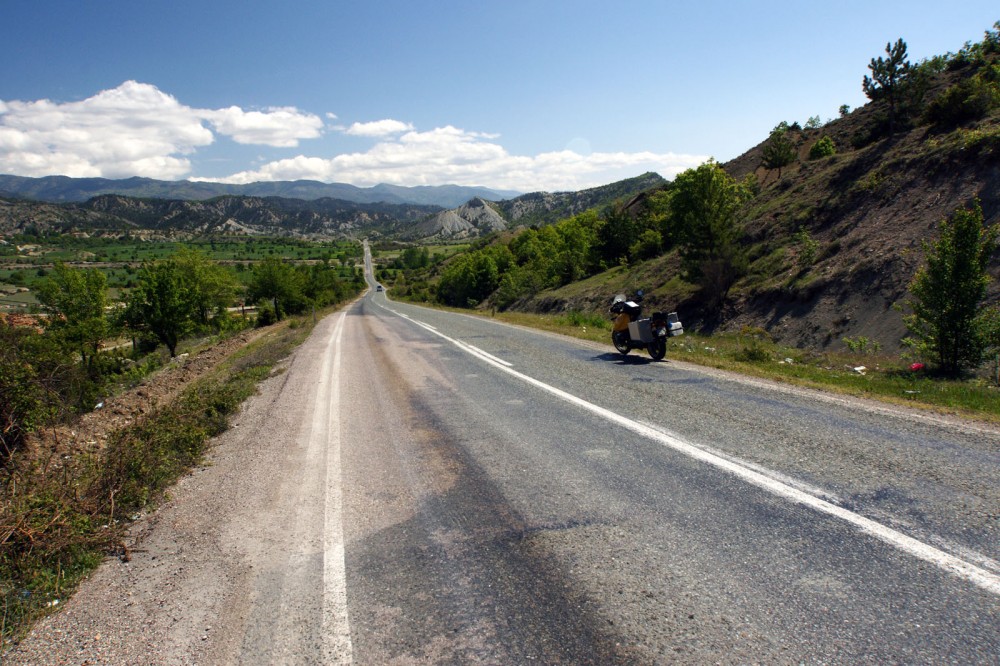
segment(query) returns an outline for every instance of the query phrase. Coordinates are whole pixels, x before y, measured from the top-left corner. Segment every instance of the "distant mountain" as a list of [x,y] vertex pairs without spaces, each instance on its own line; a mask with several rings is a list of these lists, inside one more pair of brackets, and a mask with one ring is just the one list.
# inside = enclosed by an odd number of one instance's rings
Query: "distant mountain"
[[403,238],[416,239],[425,239],[433,237],[460,239],[479,236],[507,229],[509,224],[496,209],[496,205],[477,197],[456,208],[439,212],[424,220],[402,234]]
[[381,203],[427,205],[448,208],[458,206],[476,197],[497,200],[515,196],[520,192],[453,185],[405,187],[385,184],[364,188],[342,183],[324,183],[311,180],[259,182],[243,185],[187,181],[166,181],[135,177],[118,180],[99,178],[71,178],[63,176],[51,176],[36,178],[7,175],[0,175],[0,196],[23,198],[53,203],[82,202],[103,194],[113,194],[141,198],[174,199],[193,201],[204,200],[222,196],[278,197],[311,200],[326,198],[365,204]]
[[536,192],[497,202],[497,207],[501,215],[514,226],[526,226],[550,224],[594,208],[608,205],[616,201],[633,197],[642,192],[662,187],[667,181],[658,174],[652,172],[648,172],[639,176],[606,185],[574,192],[560,192],[554,193]]
[[599,208],[622,200],[631,198],[642,192],[660,187],[667,182],[656,173],[647,173],[637,177],[598,187],[579,191],[554,193],[538,192],[496,202],[477,197],[460,206],[439,212],[400,234],[401,238],[417,240],[432,238],[457,239],[476,237],[510,228],[550,224],[594,208]]
[[[225,195],[204,199],[206,183],[171,182],[137,178],[120,181],[55,177],[32,179],[0,175],[0,234],[39,233],[139,234],[150,238],[177,235],[236,234],[317,237],[369,236],[412,240],[473,238],[515,227],[548,224],[595,207],[602,207],[665,183],[656,173],[649,174],[580,192],[536,193],[494,202],[477,195],[447,209],[435,204],[359,201],[332,197],[305,198],[325,188],[378,199],[455,197],[474,189],[455,186],[404,188],[382,185],[367,189],[305,181],[254,184],[265,195]],[[169,190],[191,198],[168,198],[114,194],[99,194],[85,201],[51,203],[43,201],[110,186],[147,194]],[[20,191],[19,197],[2,198],[4,189]],[[272,194],[278,191],[299,195],[291,198]]]
[[223,234],[314,237],[379,236],[386,232],[413,225],[438,211],[441,207],[412,204],[360,203],[327,198],[310,201],[275,197],[226,196],[200,201],[137,198],[110,194],[97,196],[87,202],[55,204],[15,199],[0,199],[0,234],[87,233],[93,235],[136,235],[147,238]]

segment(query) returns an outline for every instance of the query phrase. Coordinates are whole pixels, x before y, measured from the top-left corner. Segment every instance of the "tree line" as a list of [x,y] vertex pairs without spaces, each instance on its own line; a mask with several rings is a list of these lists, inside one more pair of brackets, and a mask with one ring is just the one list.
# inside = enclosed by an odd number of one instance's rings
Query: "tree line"
[[645,205],[616,204],[602,211],[591,210],[551,225],[523,230],[505,242],[485,242],[451,261],[442,271],[436,292],[437,301],[451,306],[472,307],[489,298],[494,306],[504,309],[525,296],[578,281],[617,266],[650,259],[672,251],[679,252],[685,277],[701,285],[708,301],[720,301],[749,266],[742,243],[741,215],[755,188],[754,180],[736,181],[712,160],[697,168],[681,173],[672,183],[646,196]]
[[[252,266],[241,283],[236,275],[196,250],[182,249],[167,258],[144,263],[136,275],[135,286],[116,301],[110,297],[105,273],[97,269],[74,268],[58,262],[37,288],[37,298],[46,315],[39,330],[0,322],[0,460],[20,446],[26,433],[66,412],[88,412],[113,385],[156,364],[144,355],[162,344],[173,358],[181,341],[191,335],[230,332],[253,324],[264,325],[320,307],[341,302],[363,290],[364,280],[359,268],[342,268],[325,261],[310,265],[296,265],[271,257]],[[257,315],[253,320],[229,309],[244,303],[257,305]],[[131,349],[104,349],[108,341],[132,338]]]
[[[475,307],[485,301],[502,310],[520,299],[595,275],[612,267],[676,252],[680,256],[681,278],[700,287],[697,299],[703,308],[718,308],[736,282],[748,272],[749,265],[742,220],[758,186],[752,176],[737,182],[712,160],[680,174],[673,182],[651,194],[641,212],[630,212],[628,205],[618,204],[600,213],[592,210],[549,226],[524,230],[506,240],[487,240],[449,262],[442,270],[436,290],[437,301],[450,306]],[[902,341],[945,376],[959,376],[1000,351],[1000,309],[986,303],[990,259],[997,250],[1000,228],[986,226],[980,203],[976,201],[941,222],[938,239],[924,244],[925,264],[913,277],[904,320],[910,335]]]

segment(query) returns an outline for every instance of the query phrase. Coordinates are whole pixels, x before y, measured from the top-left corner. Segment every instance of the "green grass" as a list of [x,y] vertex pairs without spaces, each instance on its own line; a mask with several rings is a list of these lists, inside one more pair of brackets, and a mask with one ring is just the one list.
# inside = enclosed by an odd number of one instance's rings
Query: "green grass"
[[[886,355],[811,352],[777,345],[760,336],[733,334],[704,336],[686,333],[669,341],[667,358],[810,388],[879,400],[891,403],[1000,423],[1000,388],[984,377],[959,380],[942,379],[924,372],[910,372],[908,361]],[[611,346],[609,336],[610,318],[605,321],[599,316],[575,313],[552,315],[509,312],[497,312],[494,318],[514,324],[563,334]],[[864,371],[854,370],[864,366]]]

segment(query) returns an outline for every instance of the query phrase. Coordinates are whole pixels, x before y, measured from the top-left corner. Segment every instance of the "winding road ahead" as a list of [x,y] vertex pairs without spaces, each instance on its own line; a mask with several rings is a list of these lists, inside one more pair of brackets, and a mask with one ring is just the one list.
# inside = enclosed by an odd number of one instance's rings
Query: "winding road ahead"
[[144,524],[142,548],[128,564],[109,560],[58,615],[44,621],[10,659],[14,663],[629,663],[999,663],[1000,650],[1000,433],[989,428],[707,371],[675,360],[653,363],[643,356],[621,357],[612,349],[471,317],[401,304],[372,289],[362,300],[322,321],[282,372],[267,381],[214,448],[208,465],[181,481],[167,504]]

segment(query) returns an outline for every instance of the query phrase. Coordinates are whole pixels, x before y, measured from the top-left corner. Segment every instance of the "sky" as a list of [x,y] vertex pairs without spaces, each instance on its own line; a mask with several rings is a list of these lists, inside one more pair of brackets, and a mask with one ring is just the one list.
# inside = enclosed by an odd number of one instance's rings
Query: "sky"
[[871,58],[883,55],[887,43],[903,37],[912,62],[958,50],[968,41],[979,41],[1000,17],[997,0],[815,1],[539,0],[359,0],[354,2],[283,0],[0,0],[0,173],[13,175],[210,180],[234,183],[305,179],[368,186],[384,183],[406,186],[456,184],[519,191],[575,191],[654,171],[668,179],[711,158],[724,163],[761,142],[780,121],[832,120],[844,103],[855,109],[866,102],[861,84]]

